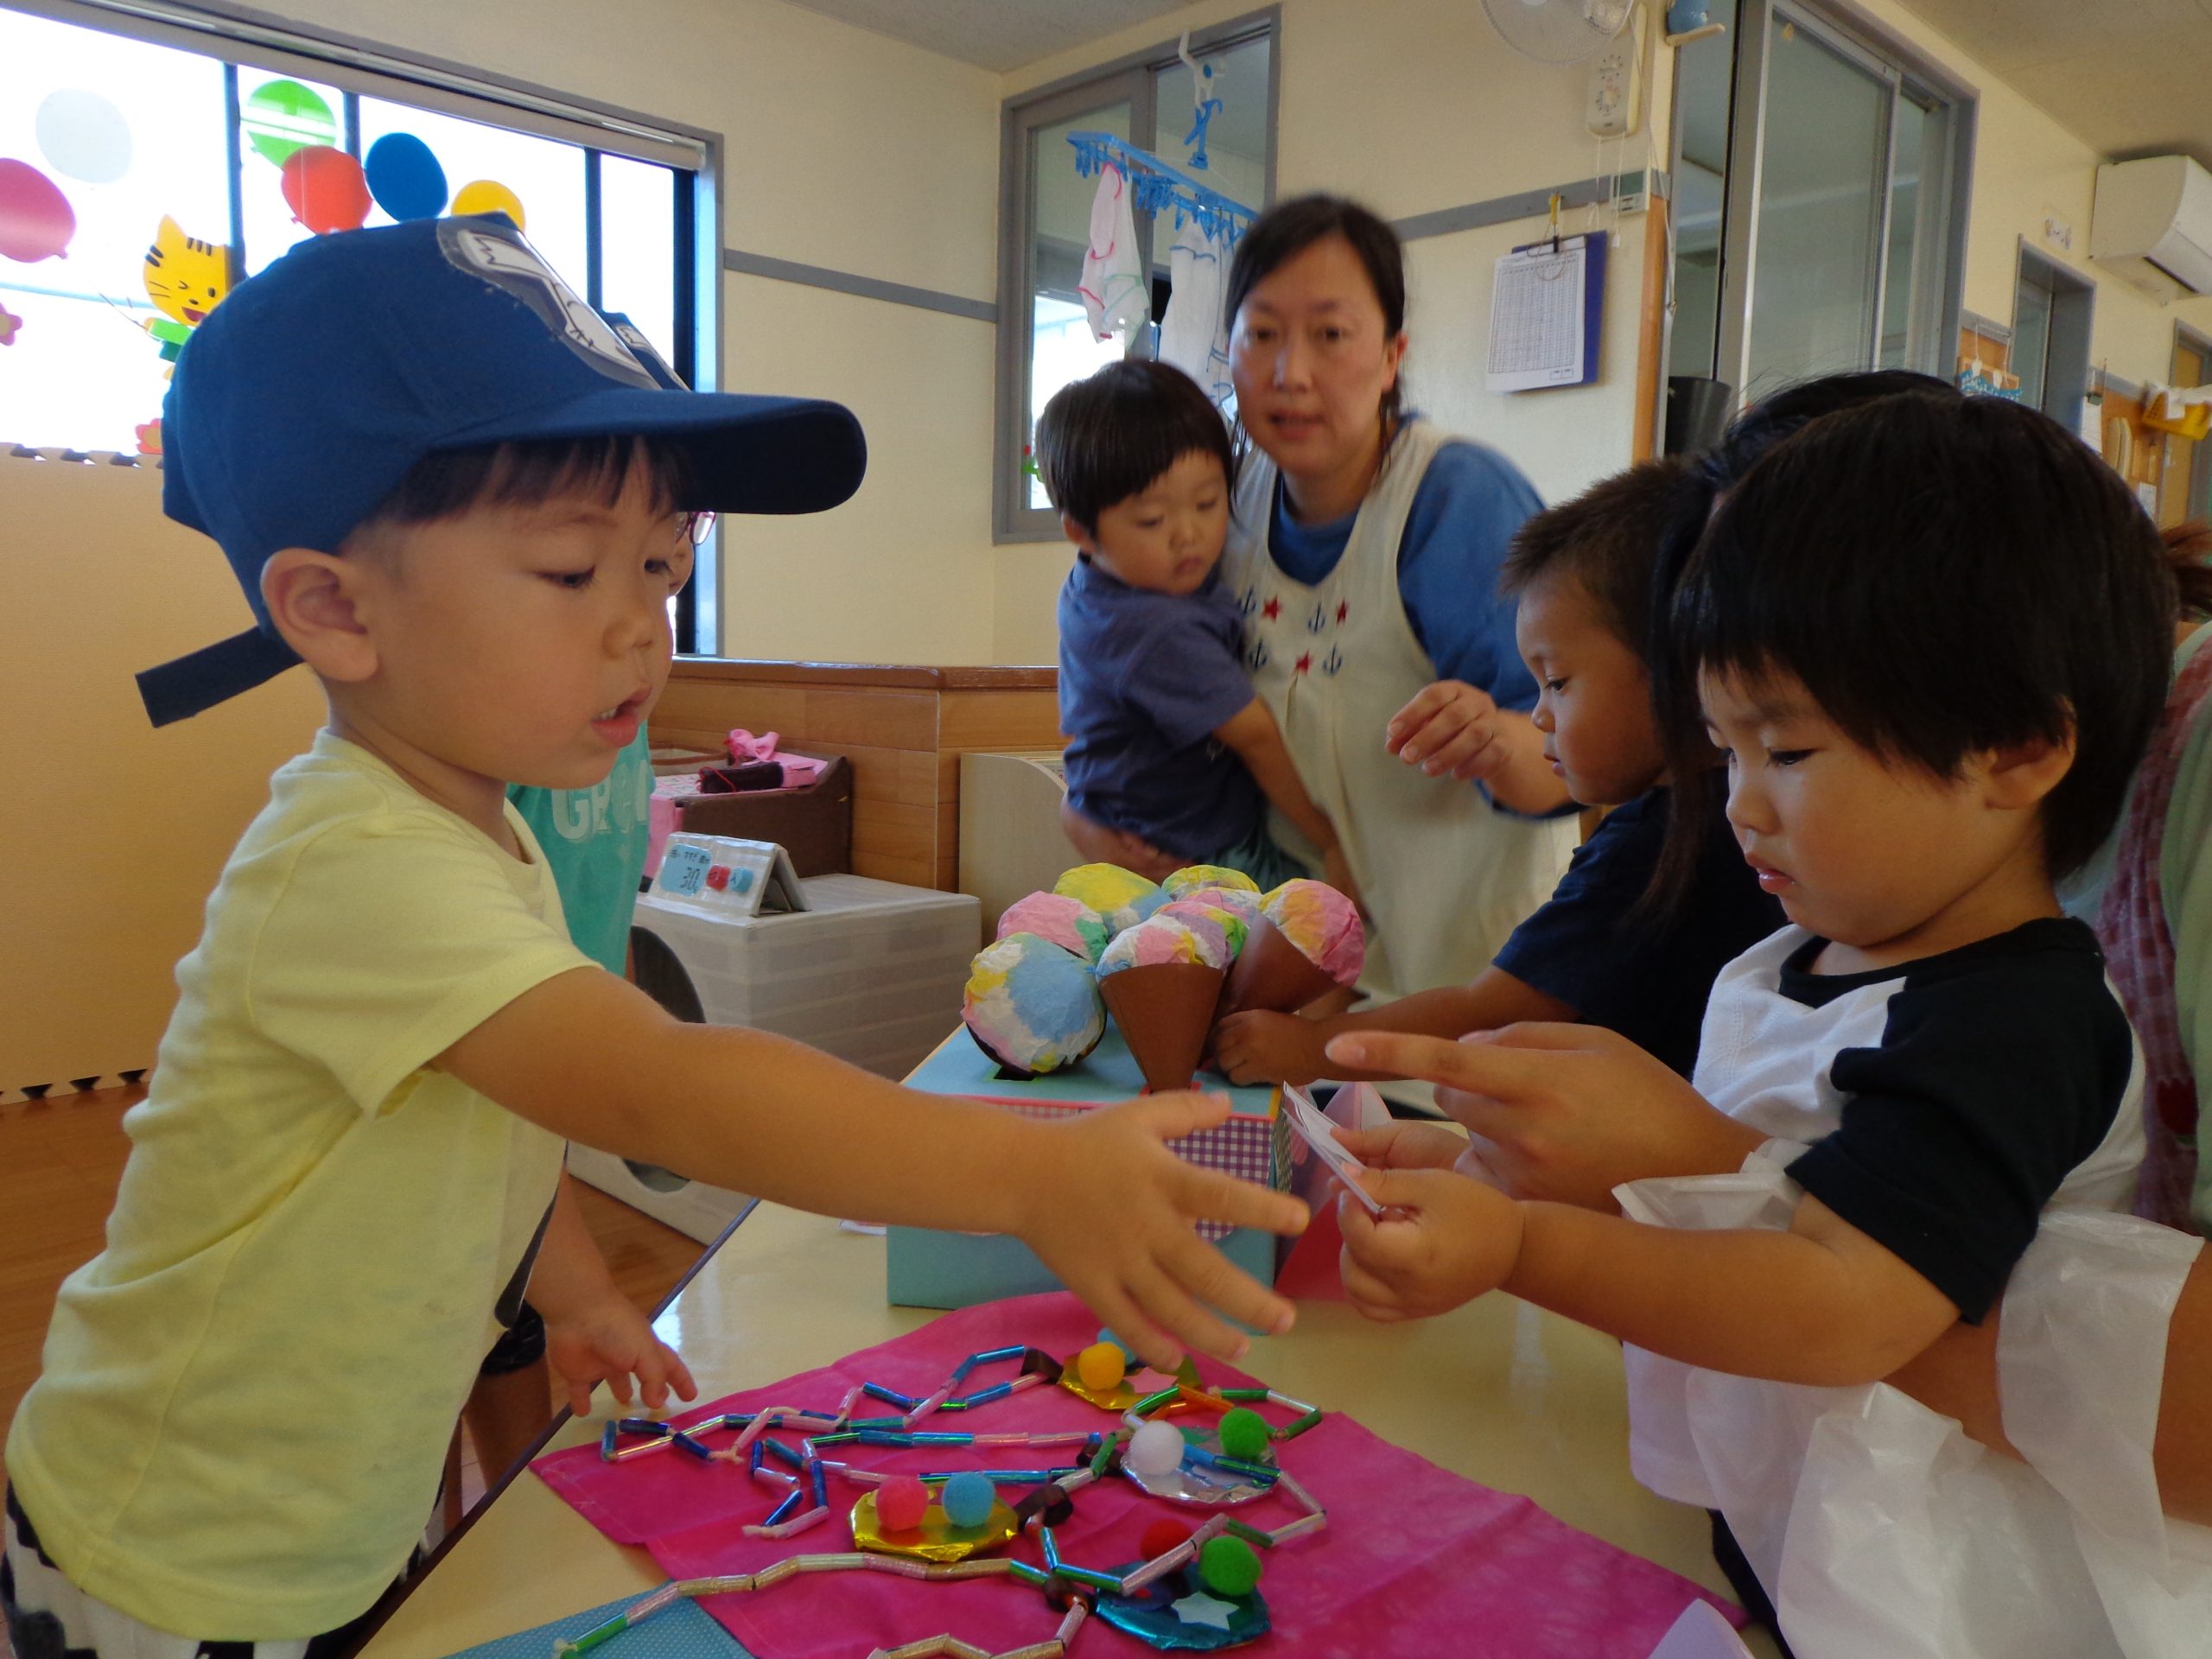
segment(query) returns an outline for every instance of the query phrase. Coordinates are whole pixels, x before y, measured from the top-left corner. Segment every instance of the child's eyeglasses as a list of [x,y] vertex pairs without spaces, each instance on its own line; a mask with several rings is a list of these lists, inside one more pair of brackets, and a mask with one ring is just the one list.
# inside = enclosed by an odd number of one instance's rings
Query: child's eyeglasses
[[694,548],[702,547],[711,534],[717,519],[717,514],[712,511],[703,510],[681,514],[680,533]]

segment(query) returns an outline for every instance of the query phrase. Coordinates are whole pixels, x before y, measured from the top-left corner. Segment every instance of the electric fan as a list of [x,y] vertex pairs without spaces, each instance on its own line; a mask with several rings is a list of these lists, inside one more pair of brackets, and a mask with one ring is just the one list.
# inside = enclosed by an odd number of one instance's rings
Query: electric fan
[[1484,9],[1493,26],[1508,44],[1526,57],[1541,63],[1564,64],[1592,56],[1619,34],[1629,20],[1638,0],[1484,0]]

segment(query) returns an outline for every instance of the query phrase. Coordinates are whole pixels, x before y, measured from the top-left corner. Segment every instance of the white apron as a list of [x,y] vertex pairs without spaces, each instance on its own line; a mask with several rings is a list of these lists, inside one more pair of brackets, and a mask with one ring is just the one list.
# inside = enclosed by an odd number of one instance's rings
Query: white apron
[[[1494,808],[1475,785],[1430,777],[1384,750],[1388,721],[1439,675],[1406,615],[1397,582],[1399,547],[1418,485],[1446,435],[1418,420],[1403,427],[1357,518],[1344,556],[1320,584],[1308,587],[1283,573],[1268,548],[1278,471],[1267,456],[1253,451],[1241,472],[1222,576],[1244,613],[1245,664],[1255,690],[1279,722],[1302,783],[1333,824],[1372,921],[1364,988],[1381,999],[1473,980],[1490,963],[1513,929],[1549,896],[1574,846],[1575,819],[1525,820]],[[1271,813],[1271,830],[1285,848],[1318,870],[1315,850],[1280,813]]]

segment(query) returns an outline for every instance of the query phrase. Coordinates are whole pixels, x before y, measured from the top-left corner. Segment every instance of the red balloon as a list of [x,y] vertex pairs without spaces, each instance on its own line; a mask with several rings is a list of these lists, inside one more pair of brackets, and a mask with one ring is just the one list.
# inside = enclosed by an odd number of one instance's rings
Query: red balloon
[[340,149],[327,146],[310,146],[297,150],[281,165],[281,190],[296,220],[316,235],[360,228],[370,209],[372,197],[361,165],[356,159]]
[[57,187],[36,168],[17,160],[0,158],[0,257],[27,264],[63,256],[77,226],[73,208]]

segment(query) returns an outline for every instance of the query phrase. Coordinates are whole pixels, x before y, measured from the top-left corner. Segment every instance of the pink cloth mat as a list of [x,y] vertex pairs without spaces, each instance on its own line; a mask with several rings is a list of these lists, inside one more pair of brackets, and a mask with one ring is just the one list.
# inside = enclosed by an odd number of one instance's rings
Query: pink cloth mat
[[[1532,1503],[1451,1474],[1332,1412],[1318,1427],[1279,1448],[1280,1459],[1329,1511],[1329,1528],[1266,1552],[1262,1588],[1275,1628],[1255,1649],[1325,1659],[1429,1653],[1516,1659],[1646,1659],[1689,1601],[1709,1600],[1736,1622],[1738,1611],[1675,1574],[1564,1524]],[[704,1465],[671,1451],[609,1465],[588,1445],[548,1455],[532,1466],[551,1488],[615,1542],[644,1544],[673,1578],[756,1571],[789,1555],[849,1550],[850,1511],[863,1489],[832,1477],[830,1519],[788,1541],[745,1538],[782,1495],[733,1465]],[[994,1651],[1049,1637],[1058,1618],[1038,1592],[1001,1580],[926,1585],[880,1574],[849,1573],[790,1579],[764,1592],[709,1599],[705,1609],[760,1659],[836,1659],[946,1632]],[[1058,1293],[973,1306],[828,1367],[671,1417],[678,1425],[721,1413],[785,1405],[832,1414],[847,1390],[864,1380],[925,1397],[970,1353],[1021,1343],[1069,1356],[1095,1339],[1096,1321],[1073,1298]],[[1064,1560],[1109,1571],[1137,1560],[1143,1527],[1164,1516],[1193,1526],[1208,1512],[1148,1497],[1123,1479],[1107,1479],[1076,1494],[1074,1518],[1056,1532]],[[979,1433],[1113,1428],[1118,1419],[1049,1384],[969,1413],[939,1414],[926,1427]],[[857,1464],[892,1472],[971,1467],[1040,1467],[1076,1463],[1075,1447],[895,1448],[844,1446]],[[1093,1619],[1077,1644],[1087,1659],[1131,1659],[1151,1649]],[[1273,1529],[1302,1512],[1288,1497],[1270,1496],[1232,1511],[1247,1523]],[[1208,1386],[1249,1386],[1254,1381],[1227,1366],[1199,1362]],[[979,1369],[963,1387],[970,1391],[1014,1375],[1012,1362]],[[1013,1547],[1020,1558],[1042,1564],[1034,1537]]]

